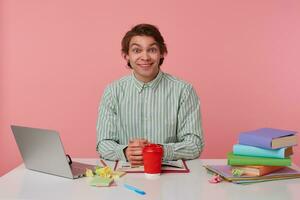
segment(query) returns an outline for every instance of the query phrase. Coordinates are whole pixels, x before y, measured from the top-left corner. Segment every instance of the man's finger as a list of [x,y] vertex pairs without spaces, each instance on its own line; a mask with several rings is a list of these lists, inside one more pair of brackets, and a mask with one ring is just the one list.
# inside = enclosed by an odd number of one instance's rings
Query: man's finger
[[144,149],[142,147],[130,146],[128,146],[129,151],[141,151]]
[[133,144],[129,144],[128,147],[131,148],[143,148],[139,145]]
[[131,155],[130,158],[131,161],[143,161],[143,156],[137,156]]
[[142,150],[129,150],[129,154],[135,156],[141,156],[142,154]]
[[143,161],[139,161],[133,160],[134,161],[130,161],[130,163],[132,166],[136,166],[143,165]]

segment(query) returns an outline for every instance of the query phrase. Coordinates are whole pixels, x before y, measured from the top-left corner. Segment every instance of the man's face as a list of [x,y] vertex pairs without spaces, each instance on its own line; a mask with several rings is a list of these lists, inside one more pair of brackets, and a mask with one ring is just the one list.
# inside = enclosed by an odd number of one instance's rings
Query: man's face
[[134,36],[131,40],[129,46],[129,50],[128,55],[125,56],[126,59],[130,64],[134,72],[134,74],[138,80],[145,82],[149,82],[155,78],[159,71],[159,64],[160,60],[162,57],[159,47],[157,43],[154,39],[153,37],[145,36]]

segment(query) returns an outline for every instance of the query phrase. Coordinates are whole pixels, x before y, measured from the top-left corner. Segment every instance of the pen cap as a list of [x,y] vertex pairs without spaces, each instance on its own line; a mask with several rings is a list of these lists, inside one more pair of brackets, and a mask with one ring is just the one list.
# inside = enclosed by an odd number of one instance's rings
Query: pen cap
[[148,144],[150,145],[146,145],[143,149],[143,154],[144,168],[144,172],[147,174],[160,174],[161,172],[161,166],[162,162],[163,150],[162,146],[157,144]]

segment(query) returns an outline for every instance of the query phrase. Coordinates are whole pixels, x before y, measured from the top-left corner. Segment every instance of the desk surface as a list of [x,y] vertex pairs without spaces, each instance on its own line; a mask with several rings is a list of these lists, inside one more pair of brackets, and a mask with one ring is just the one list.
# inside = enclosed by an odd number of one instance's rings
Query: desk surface
[[[230,199],[257,200],[275,199],[282,200],[299,199],[300,195],[300,179],[274,181],[247,185],[238,185],[226,182],[215,184],[208,183],[209,176],[206,171],[202,166],[204,164],[224,164],[227,160],[203,159],[196,160],[188,161],[187,164],[191,171],[189,174],[162,174],[160,178],[156,180],[149,180],[145,178],[144,174],[128,174],[122,177],[122,181],[131,185],[138,187],[146,192],[145,196],[139,195],[120,186],[116,186],[105,188],[93,187],[88,185],[86,177],[73,180],[37,172],[25,169],[23,164],[13,170],[7,174],[0,178],[0,199],[98,199],[111,199],[115,200],[119,199],[126,200],[144,199],[159,200],[159,199],[168,200]],[[95,159],[75,159],[89,164],[99,164],[99,160]]]

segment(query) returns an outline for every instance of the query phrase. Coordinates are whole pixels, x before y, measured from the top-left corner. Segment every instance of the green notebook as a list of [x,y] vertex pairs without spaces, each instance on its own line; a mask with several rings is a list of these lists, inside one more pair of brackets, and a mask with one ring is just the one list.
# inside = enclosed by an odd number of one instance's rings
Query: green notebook
[[227,154],[228,164],[229,165],[255,165],[274,166],[290,166],[291,164],[291,158],[271,158],[261,157],[245,156],[235,155],[231,152]]

